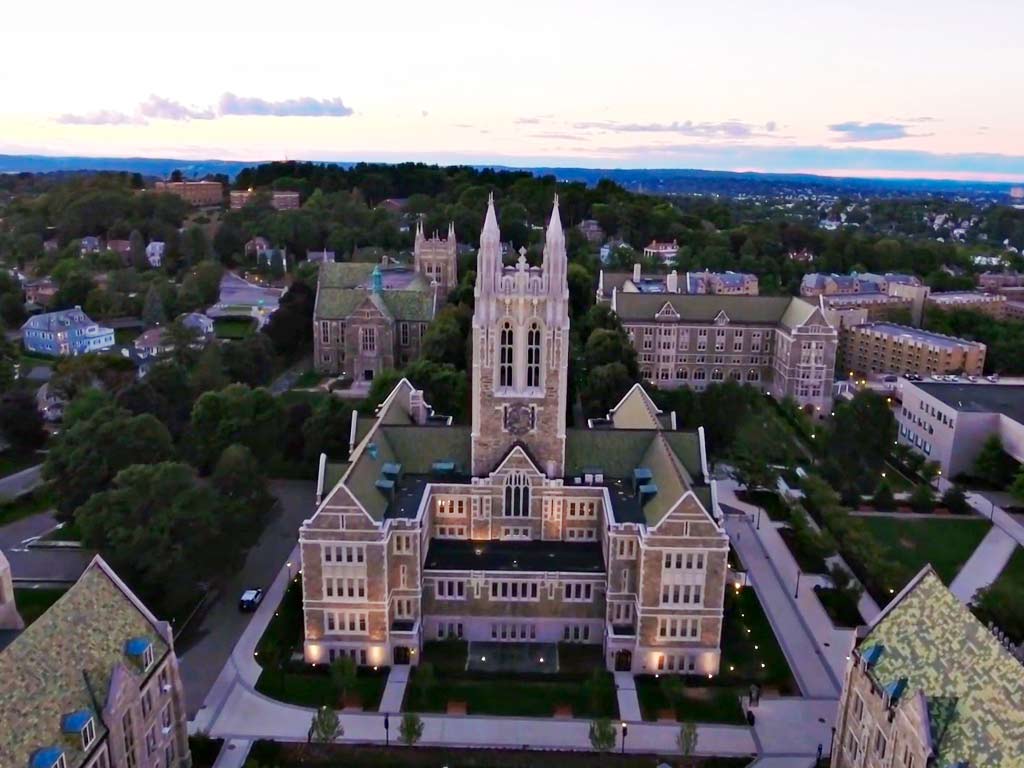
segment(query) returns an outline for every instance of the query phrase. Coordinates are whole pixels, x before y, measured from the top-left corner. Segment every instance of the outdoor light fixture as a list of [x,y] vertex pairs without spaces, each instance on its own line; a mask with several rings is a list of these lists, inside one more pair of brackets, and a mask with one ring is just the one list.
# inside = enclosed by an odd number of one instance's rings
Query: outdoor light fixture
[[762,669],[764,669],[766,665],[762,661],[761,665],[760,665]]
[[539,660],[540,663],[542,663],[544,662],[544,658],[542,657],[540,657]]
[[486,657],[484,656],[482,656],[481,659],[482,662],[486,662]]
[[735,670],[734,666],[730,665],[729,669],[730,671],[731,672]]
[[625,748],[626,737],[628,733],[628,728],[627,723],[623,721],[621,724],[622,734],[621,752],[624,754]]
[[754,646],[755,650],[759,650],[759,647],[756,643]]

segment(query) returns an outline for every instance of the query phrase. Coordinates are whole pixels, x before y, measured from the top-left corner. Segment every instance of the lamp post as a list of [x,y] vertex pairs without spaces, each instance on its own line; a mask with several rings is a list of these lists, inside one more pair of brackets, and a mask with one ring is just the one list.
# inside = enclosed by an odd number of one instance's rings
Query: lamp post
[[388,713],[385,713],[384,721],[385,737],[385,744],[387,748],[389,745],[389,717]]
[[756,530],[759,530],[760,526],[760,521],[761,517],[762,509],[763,508],[759,507],[757,509]]
[[625,750],[626,739],[628,732],[628,728],[627,723],[623,721],[621,724],[622,737],[621,742],[621,753],[624,754]]
[[797,574],[796,585],[794,596],[794,599],[797,599],[799,596],[800,580],[801,576],[801,572],[798,570]]

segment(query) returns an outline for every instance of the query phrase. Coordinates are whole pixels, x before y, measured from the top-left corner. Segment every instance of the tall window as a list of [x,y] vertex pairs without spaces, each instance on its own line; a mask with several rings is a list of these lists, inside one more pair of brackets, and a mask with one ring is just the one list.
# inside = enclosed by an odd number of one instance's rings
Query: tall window
[[361,330],[361,350],[365,353],[371,353],[376,351],[376,329],[373,327],[363,327]]
[[525,473],[515,472],[507,476],[505,488],[505,501],[504,512],[505,516],[512,516],[523,517],[529,515],[529,486]]
[[130,710],[126,711],[122,719],[123,742],[125,757],[125,763],[128,768],[135,768],[137,761],[137,757],[135,749],[135,742],[132,719]]
[[541,387],[540,369],[541,355],[541,332],[538,322],[532,322],[529,328],[527,338],[527,387]]
[[499,356],[499,385],[502,387],[511,387],[513,384],[513,363],[514,333],[510,322],[507,321],[503,323],[500,335]]

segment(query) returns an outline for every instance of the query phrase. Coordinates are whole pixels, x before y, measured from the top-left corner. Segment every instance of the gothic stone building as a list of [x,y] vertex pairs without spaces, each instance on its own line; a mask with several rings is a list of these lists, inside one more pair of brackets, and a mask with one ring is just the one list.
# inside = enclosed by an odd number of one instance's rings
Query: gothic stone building
[[831,762],[832,768],[939,768],[953,767],[1018,768],[1024,764],[1024,668],[1019,659],[948,590],[930,566],[926,566],[863,631],[851,654],[837,720]]
[[728,545],[706,463],[703,432],[675,431],[672,415],[660,412],[640,386],[634,387],[607,417],[582,430],[566,428],[566,402],[569,317],[565,242],[556,203],[547,232],[542,267],[502,266],[497,218],[489,202],[479,250],[473,324],[472,425],[452,426],[448,418],[434,414],[419,392],[403,379],[371,420],[353,423],[353,450],[332,486],[322,459],[319,508],[300,529],[306,660],[319,664],[346,653],[363,665],[416,663],[424,641],[456,637],[475,643],[587,643],[602,646],[608,667],[636,671],[709,675],[718,672]]
[[437,283],[443,296],[457,286],[457,242],[454,229],[454,223],[450,223],[447,236],[443,239],[436,235],[430,238],[425,237],[421,221],[418,221],[416,230],[414,245],[414,270],[425,277],[429,284]]
[[688,386],[702,391],[710,383],[732,380],[754,386],[779,399],[790,397],[803,407],[827,414],[831,407],[838,334],[817,305],[795,297],[688,295],[613,291],[611,306],[621,319],[635,347],[643,377],[662,388]]
[[187,768],[191,765],[184,694],[169,623],[156,619],[102,559],[97,555],[74,585],[0,653],[0,766],[7,768]]

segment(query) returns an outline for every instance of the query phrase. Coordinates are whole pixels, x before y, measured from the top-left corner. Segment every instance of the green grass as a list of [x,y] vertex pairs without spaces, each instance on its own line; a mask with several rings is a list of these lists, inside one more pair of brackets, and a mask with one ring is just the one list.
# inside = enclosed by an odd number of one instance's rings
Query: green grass
[[298,377],[293,385],[294,388],[311,388],[320,384],[329,377],[326,375],[313,370],[309,370],[304,372]]
[[5,477],[42,462],[46,455],[39,452],[18,452],[11,450],[0,452],[0,477]]
[[17,610],[27,626],[34,622],[62,595],[66,592],[67,588],[16,588],[14,591]]
[[245,338],[249,336],[254,332],[256,323],[255,319],[227,317],[229,318],[217,318],[215,321],[215,335],[220,339],[236,340]]
[[332,396],[324,391],[309,391],[292,389],[281,394],[278,399],[281,405],[286,409],[293,405],[300,403],[307,403],[310,407],[314,409],[325,399]]
[[445,712],[450,701],[465,702],[468,715],[479,715],[551,717],[558,706],[570,706],[575,717],[617,717],[617,709],[613,678],[603,667],[603,658],[599,646],[594,649],[571,647],[561,643],[559,650],[562,671],[557,674],[522,674],[514,675],[465,671],[467,644],[461,641],[425,642],[422,661],[431,663],[435,667],[434,684],[425,688],[417,669],[413,669],[402,710],[420,712]]
[[0,502],[0,526],[46,511],[54,507],[54,499],[49,490],[44,487],[40,487],[18,498]]
[[778,532],[796,561],[801,571],[805,573],[820,574],[827,573],[827,566],[824,559],[817,553],[808,551],[801,545],[792,528],[778,529]]
[[[748,587],[737,591],[731,588],[726,590],[721,660],[719,674],[710,679],[695,675],[683,676],[682,698],[674,706],[676,720],[741,724],[745,722],[739,702],[740,697],[749,694],[750,684],[757,683],[763,691],[772,690],[784,695],[795,694],[798,689],[787,662],[753,589]],[[661,678],[649,675],[636,677],[639,703],[645,720],[656,720],[660,710],[671,708],[662,688]]]
[[885,467],[886,480],[894,493],[911,492],[914,487],[914,482],[907,478],[900,470],[890,463],[887,463]]
[[750,504],[764,509],[770,519],[776,521],[788,521],[790,517],[790,508],[786,501],[776,491],[760,490],[746,490],[737,492],[737,497]]
[[[990,522],[979,519],[924,519],[877,517],[861,517],[863,525],[884,551],[886,557],[903,565],[914,575],[929,562],[945,584],[950,583],[990,529]],[[898,592],[905,584],[888,585],[894,592]]]
[[21,366],[21,373],[26,374],[34,367],[42,366],[47,367],[52,367],[61,359],[58,357],[39,354],[26,351],[22,351],[19,362]]
[[848,594],[833,588],[815,587],[814,592],[835,626],[839,627],[854,628],[864,623],[855,602],[851,600]]

